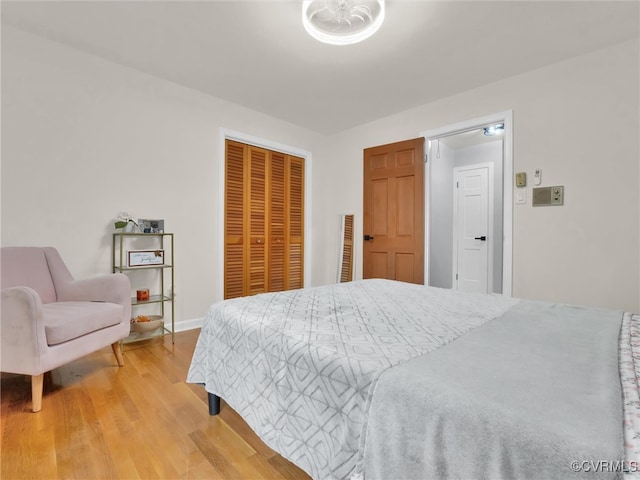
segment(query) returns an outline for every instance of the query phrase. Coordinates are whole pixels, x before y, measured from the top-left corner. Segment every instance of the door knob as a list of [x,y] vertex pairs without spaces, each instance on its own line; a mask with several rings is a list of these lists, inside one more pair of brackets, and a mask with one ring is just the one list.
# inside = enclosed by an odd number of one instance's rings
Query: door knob
[[482,236],[478,237],[474,237],[475,241],[476,240],[486,241],[486,236]]
[[370,241],[374,239],[375,238],[369,235],[364,235],[364,240],[366,241]]

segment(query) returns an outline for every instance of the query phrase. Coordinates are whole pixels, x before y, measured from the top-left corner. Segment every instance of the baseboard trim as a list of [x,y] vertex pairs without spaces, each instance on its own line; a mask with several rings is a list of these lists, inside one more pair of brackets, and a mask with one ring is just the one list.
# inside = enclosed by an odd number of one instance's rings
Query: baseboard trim
[[204,317],[199,318],[177,322],[174,325],[175,333],[195,329],[201,328],[204,322]]

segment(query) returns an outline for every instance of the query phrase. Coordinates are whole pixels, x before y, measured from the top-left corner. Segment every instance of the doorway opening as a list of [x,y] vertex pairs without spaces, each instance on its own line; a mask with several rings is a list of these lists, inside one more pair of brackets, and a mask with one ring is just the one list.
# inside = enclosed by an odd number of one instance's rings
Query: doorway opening
[[[513,171],[512,140],[512,112],[508,111],[421,133],[427,139],[427,160],[425,172],[425,284],[432,286],[490,293],[499,293],[510,297],[512,293],[512,179]],[[480,190],[474,186],[479,177],[468,172],[481,173],[483,164],[492,166],[483,174],[489,181]],[[462,178],[469,179],[465,195],[459,191]]]

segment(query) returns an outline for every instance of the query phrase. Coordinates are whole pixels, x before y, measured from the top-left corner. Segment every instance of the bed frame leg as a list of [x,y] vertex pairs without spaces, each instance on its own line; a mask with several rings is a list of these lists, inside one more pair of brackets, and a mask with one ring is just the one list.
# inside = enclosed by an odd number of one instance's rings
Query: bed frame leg
[[210,393],[208,393],[208,395],[209,415],[213,416],[218,414],[220,411],[220,397],[214,394]]

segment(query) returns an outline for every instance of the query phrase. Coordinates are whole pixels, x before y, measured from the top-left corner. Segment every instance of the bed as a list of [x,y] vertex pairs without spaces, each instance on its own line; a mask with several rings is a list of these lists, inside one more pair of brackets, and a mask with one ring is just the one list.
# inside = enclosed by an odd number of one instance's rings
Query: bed
[[480,295],[380,279],[372,279],[227,300],[212,306],[206,317],[192,359],[187,382],[202,384],[209,394],[211,414],[215,414],[220,397],[241,416],[266,444],[307,472],[313,479],[466,478],[560,478],[590,476],[617,478],[637,467],[640,414],[636,364],[640,317],[625,312],[521,300],[494,295]]

